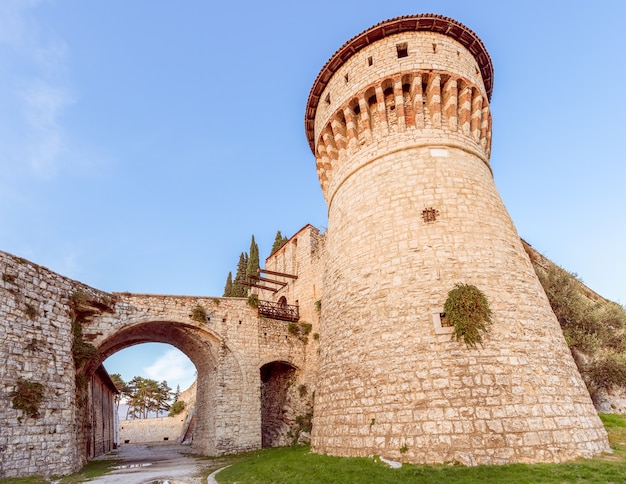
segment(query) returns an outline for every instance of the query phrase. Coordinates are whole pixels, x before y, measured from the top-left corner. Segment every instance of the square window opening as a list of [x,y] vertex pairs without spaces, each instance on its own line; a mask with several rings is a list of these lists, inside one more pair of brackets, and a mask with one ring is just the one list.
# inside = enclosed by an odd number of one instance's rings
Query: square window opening
[[408,44],[406,43],[396,44],[397,53],[397,57],[400,58],[408,57]]

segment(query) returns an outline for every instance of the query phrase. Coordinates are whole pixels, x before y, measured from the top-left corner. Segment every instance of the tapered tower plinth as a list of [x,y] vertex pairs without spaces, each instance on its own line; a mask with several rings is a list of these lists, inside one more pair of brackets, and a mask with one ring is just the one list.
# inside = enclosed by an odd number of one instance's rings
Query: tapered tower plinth
[[[561,461],[609,450],[606,434],[514,226],[495,187],[489,161],[491,142],[491,116],[489,108],[493,77],[492,63],[480,39],[468,28],[450,19],[434,15],[418,15],[387,20],[354,37],[338,50],[319,73],[309,96],[305,120],[308,140],[315,155],[320,182],[328,206],[327,255],[321,316],[319,377],[316,393],[312,443],[314,451],[338,455],[380,455],[403,461],[482,463]],[[485,293],[493,314],[493,323],[482,347],[471,349],[451,338],[451,330],[440,317],[449,291],[458,283],[473,284]]]

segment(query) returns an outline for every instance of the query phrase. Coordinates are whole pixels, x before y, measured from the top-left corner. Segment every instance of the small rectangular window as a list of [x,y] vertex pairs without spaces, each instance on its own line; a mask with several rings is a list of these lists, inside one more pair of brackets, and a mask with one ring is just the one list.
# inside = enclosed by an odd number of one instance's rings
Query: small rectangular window
[[331,101],[330,96],[330,94],[328,94],[325,99],[325,102],[330,105]]
[[450,324],[450,322],[446,320],[445,313],[443,312],[433,312],[432,317],[434,326],[435,334],[439,335],[446,334],[450,334],[454,332],[454,326]]
[[408,44],[406,43],[396,44],[397,53],[397,57],[399,58],[403,58],[408,56]]
[[368,62],[368,66],[372,66],[373,64],[373,59],[370,55],[370,58],[369,56],[367,60]]

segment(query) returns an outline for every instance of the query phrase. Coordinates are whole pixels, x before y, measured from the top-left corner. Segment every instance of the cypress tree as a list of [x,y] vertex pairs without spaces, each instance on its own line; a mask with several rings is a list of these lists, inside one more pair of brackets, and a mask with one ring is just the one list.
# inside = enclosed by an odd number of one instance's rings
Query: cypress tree
[[271,254],[272,254],[282,247],[288,240],[288,238],[287,237],[283,237],[280,231],[281,230],[278,230],[271,250]]
[[246,276],[255,275],[257,274],[260,267],[259,256],[259,250],[258,246],[255,241],[254,235],[252,235],[250,247],[249,257],[247,262],[246,271]]
[[247,265],[248,257],[247,253],[242,252],[239,259],[236,276],[233,282],[233,286],[232,297],[243,297],[247,296],[247,287],[241,284],[241,282],[245,282],[246,278],[246,269]]
[[229,272],[227,278],[224,290],[224,292],[223,296],[226,297],[231,297],[232,295],[233,289],[232,272]]

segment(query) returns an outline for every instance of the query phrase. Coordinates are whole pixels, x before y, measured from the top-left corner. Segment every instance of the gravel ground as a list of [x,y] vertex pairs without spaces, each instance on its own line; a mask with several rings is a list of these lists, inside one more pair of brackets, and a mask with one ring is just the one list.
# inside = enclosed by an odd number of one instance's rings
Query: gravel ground
[[152,444],[126,444],[121,446],[115,451],[97,459],[102,460],[118,459],[123,461],[121,468],[113,471],[104,476],[95,479],[89,482],[101,484],[150,484],[154,483],[163,484],[202,484],[200,473],[201,469],[207,464],[191,454],[191,448],[186,445],[167,443],[154,443]]

